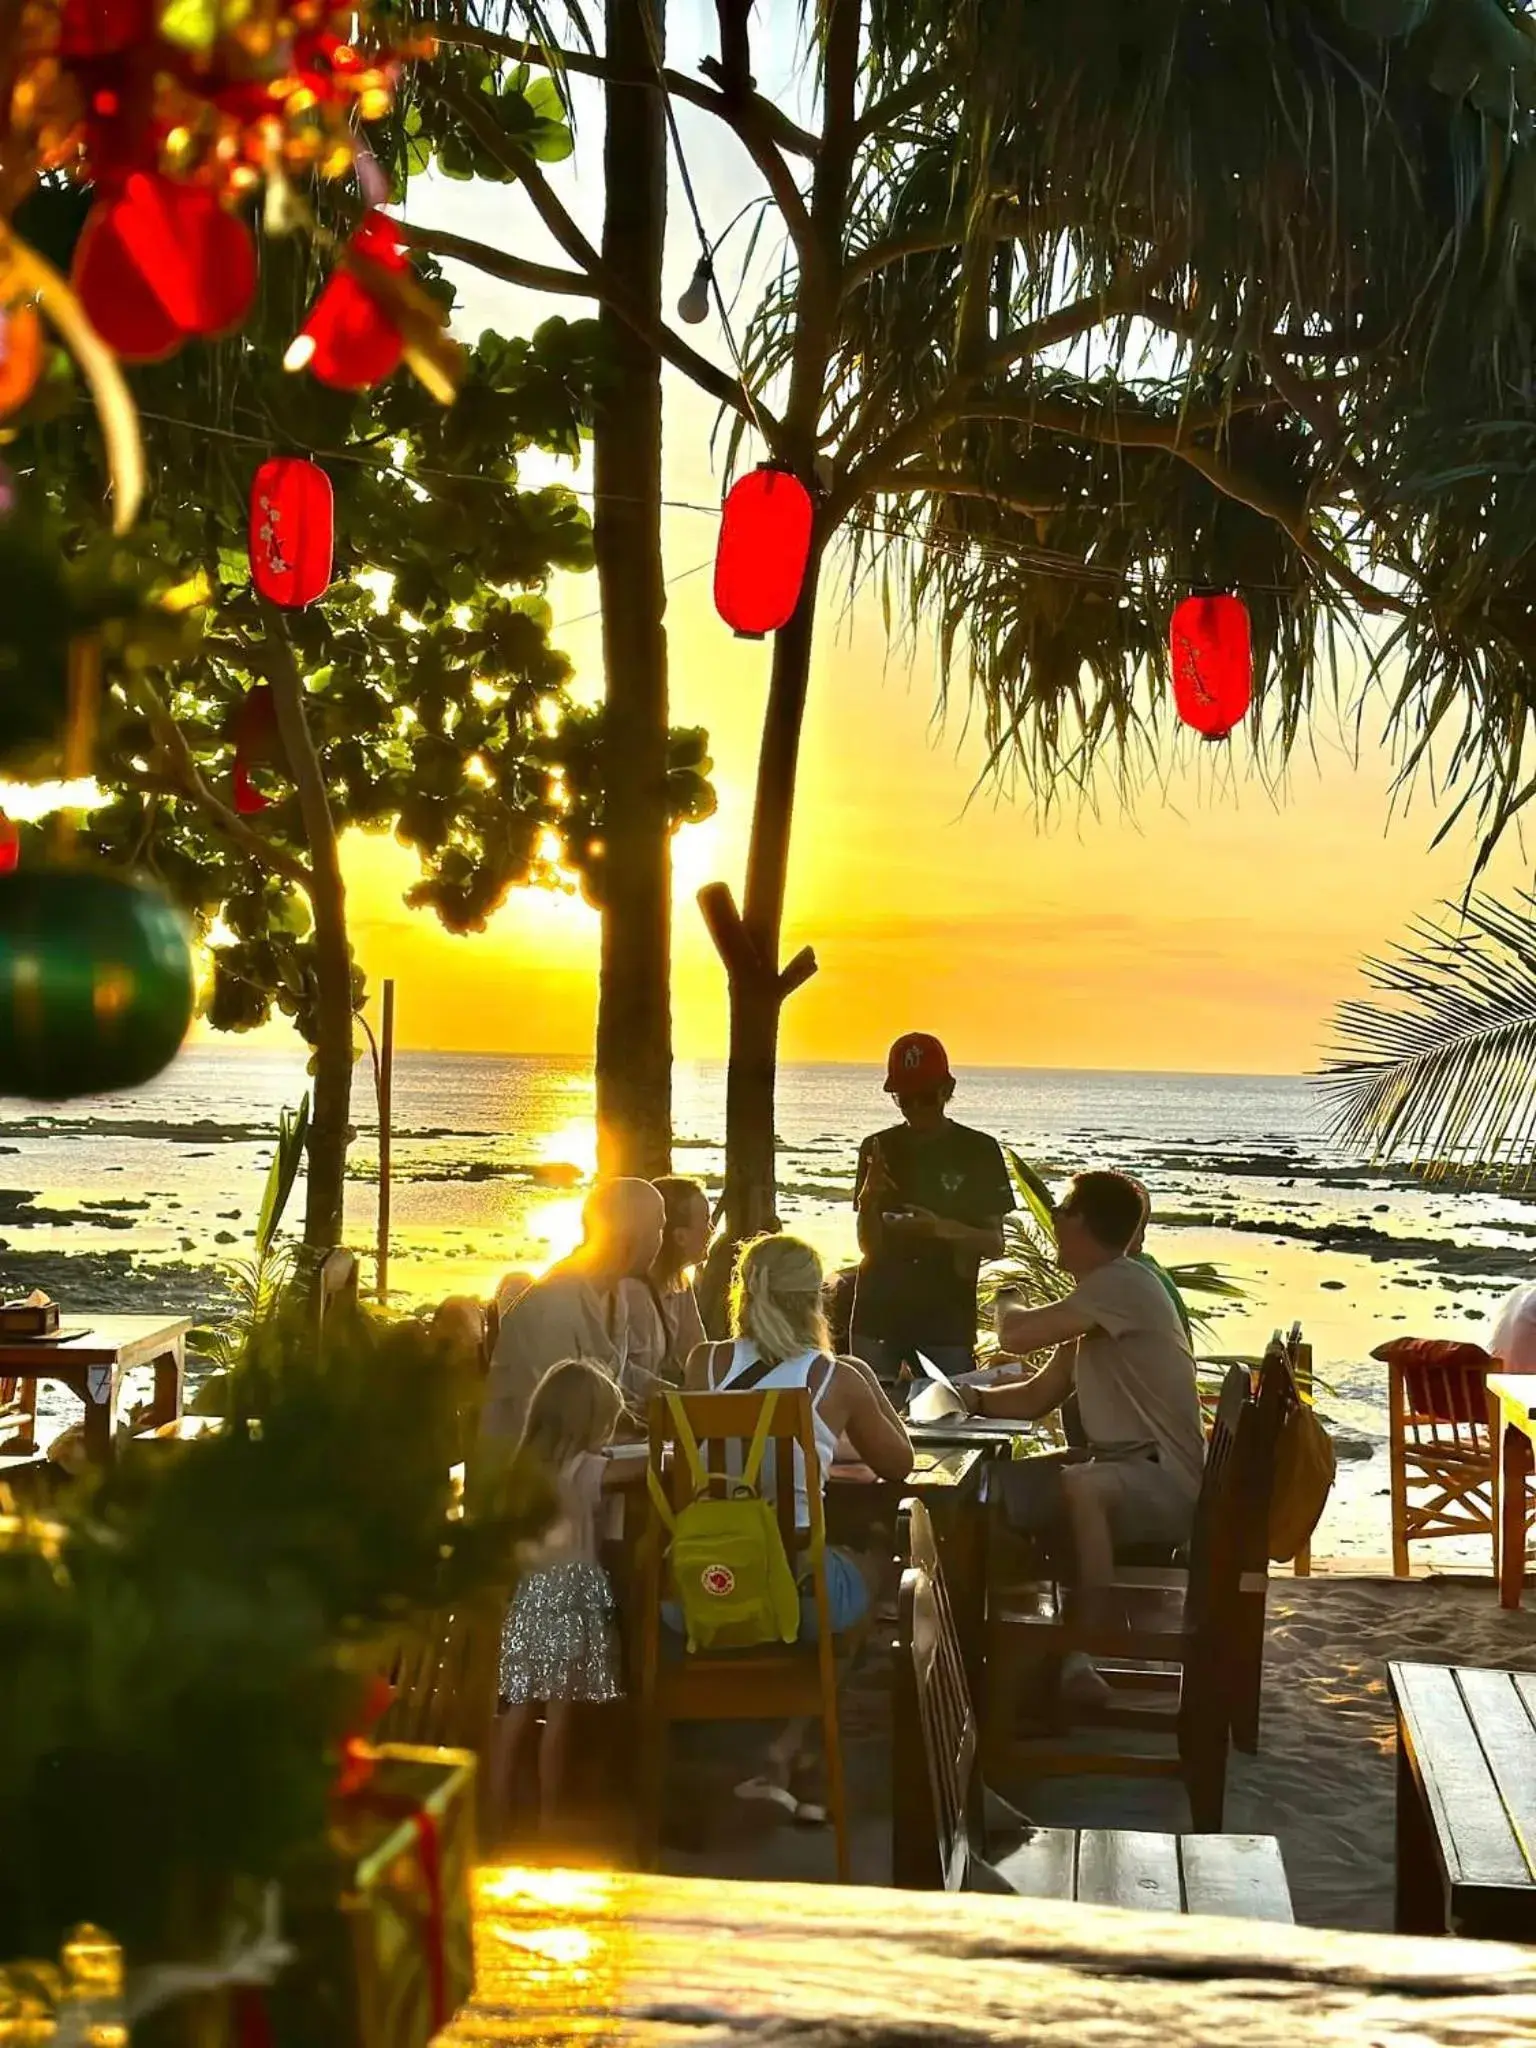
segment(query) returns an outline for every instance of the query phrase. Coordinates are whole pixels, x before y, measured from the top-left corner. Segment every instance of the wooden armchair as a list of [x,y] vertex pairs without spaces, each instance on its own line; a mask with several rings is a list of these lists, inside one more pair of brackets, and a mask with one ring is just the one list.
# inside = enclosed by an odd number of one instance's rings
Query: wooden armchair
[[1496,1362],[1477,1346],[1403,1337],[1377,1347],[1371,1356],[1387,1364],[1389,1376],[1389,1446],[1394,1576],[1409,1576],[1411,1543],[1470,1537],[1489,1539],[1494,1576],[1498,1574],[1500,1537],[1498,1509],[1497,1432],[1490,1419],[1485,1377]]
[[[824,1510],[810,1401],[804,1390],[779,1390],[769,1433],[778,1525],[793,1569],[813,1603],[818,1625],[814,1643],[685,1654],[679,1638],[664,1654],[662,1604],[668,1593],[666,1529],[653,1507],[643,1543],[640,1577],[640,1851],[643,1867],[652,1867],[659,1838],[668,1730],[676,1722],[817,1718],[823,1730],[828,1810],[835,1830],[837,1880],[848,1883],[851,1870],[836,1685],[836,1646],[832,1635],[824,1556]],[[724,1491],[742,1464],[763,1412],[764,1393],[721,1393],[680,1395],[710,1483]],[[693,1484],[682,1459],[668,1457],[671,1419],[667,1400],[657,1397],[649,1409],[649,1462],[675,1510],[687,1504]],[[807,1528],[795,1526],[795,1476],[797,1452],[806,1476]]]
[[[1140,1581],[1077,1591],[1051,1583],[1022,1589],[992,1601],[987,1628],[987,1721],[983,1745],[984,1767],[992,1781],[1088,1774],[1181,1778],[1197,1832],[1218,1832],[1222,1823],[1228,1749],[1262,1649],[1264,1568],[1276,1446],[1293,1385],[1288,1369],[1262,1372],[1257,1394],[1248,1368],[1235,1364],[1227,1374],[1207,1454],[1186,1583]],[[1081,1749],[1020,1741],[1016,1731],[1022,1677],[1029,1668],[1075,1652],[1093,1658],[1114,1690],[1172,1695],[1150,1706],[1115,1703],[1086,1718],[1089,1726],[1155,1732],[1173,1742],[1173,1755],[1116,1749]]]

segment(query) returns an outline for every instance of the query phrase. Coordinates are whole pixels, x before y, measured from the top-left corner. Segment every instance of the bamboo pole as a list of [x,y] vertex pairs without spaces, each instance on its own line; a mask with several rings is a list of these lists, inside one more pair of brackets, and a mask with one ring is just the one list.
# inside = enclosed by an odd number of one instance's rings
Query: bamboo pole
[[385,979],[382,986],[382,1017],[380,1055],[376,1081],[379,1139],[377,1243],[377,1298],[382,1305],[388,1301],[388,1267],[391,1218],[392,1116],[395,996],[394,979]]

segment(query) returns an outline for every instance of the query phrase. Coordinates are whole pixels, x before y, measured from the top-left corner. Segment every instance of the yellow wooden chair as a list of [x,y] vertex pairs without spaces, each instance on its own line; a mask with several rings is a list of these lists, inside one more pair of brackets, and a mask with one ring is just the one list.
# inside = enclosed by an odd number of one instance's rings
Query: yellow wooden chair
[[[641,1761],[639,1814],[641,1867],[652,1867],[659,1839],[668,1729],[677,1722],[819,1718],[824,1736],[828,1810],[835,1832],[837,1878],[849,1882],[851,1869],[836,1687],[836,1646],[832,1635],[824,1555],[824,1515],[810,1398],[804,1390],[779,1390],[768,1433],[777,1519],[792,1569],[814,1603],[818,1629],[815,1642],[732,1651],[663,1654],[662,1604],[669,1593],[665,1527],[653,1506],[644,1540],[639,1584],[641,1600],[639,1666]],[[765,1394],[724,1392],[680,1396],[710,1483],[723,1491],[742,1467],[763,1413]],[[649,1461],[675,1511],[688,1504],[693,1484],[683,1459],[670,1457],[671,1418],[667,1402],[657,1397],[649,1409]],[[804,1460],[809,1526],[800,1530],[795,1523],[795,1450]]]

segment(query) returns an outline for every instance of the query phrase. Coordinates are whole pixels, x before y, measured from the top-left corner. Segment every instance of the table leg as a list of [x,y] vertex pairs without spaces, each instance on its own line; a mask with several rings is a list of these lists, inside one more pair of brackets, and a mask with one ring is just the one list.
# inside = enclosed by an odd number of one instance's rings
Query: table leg
[[146,1431],[178,1421],[182,1414],[184,1373],[184,1343],[179,1339],[174,1348],[154,1361],[154,1388],[151,1408],[143,1426]]
[[1532,1448],[1524,1433],[1504,1419],[1502,1431],[1501,1466],[1500,1605],[1507,1609],[1519,1609],[1522,1598],[1526,1552],[1527,1478],[1532,1466]]
[[87,1368],[76,1390],[84,1401],[84,1446],[87,1462],[97,1466],[105,1466],[111,1461],[113,1450],[113,1427],[117,1372],[111,1367]]
[[1443,1935],[1447,1930],[1446,1898],[1438,1867],[1434,1837],[1423,1803],[1423,1796],[1412,1770],[1399,1722],[1397,1741],[1396,1851],[1394,1926],[1398,1934]]

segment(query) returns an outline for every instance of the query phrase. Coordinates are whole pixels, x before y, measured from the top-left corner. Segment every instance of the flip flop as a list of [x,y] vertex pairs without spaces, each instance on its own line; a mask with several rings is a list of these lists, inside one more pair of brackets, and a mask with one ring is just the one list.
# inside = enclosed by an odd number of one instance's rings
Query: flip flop
[[816,1801],[797,1801],[794,1808],[794,1818],[797,1825],[808,1827],[822,1827],[827,1825],[829,1816],[826,1808]]
[[733,1795],[739,1800],[750,1803],[764,1803],[776,1805],[795,1819],[799,1816],[799,1803],[788,1788],[760,1776],[737,1783]]

